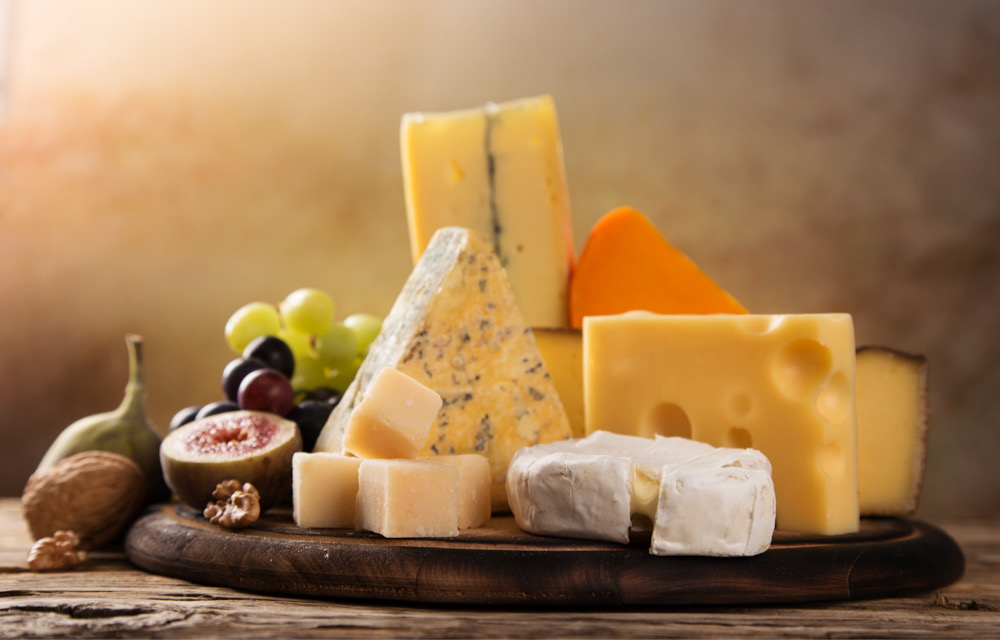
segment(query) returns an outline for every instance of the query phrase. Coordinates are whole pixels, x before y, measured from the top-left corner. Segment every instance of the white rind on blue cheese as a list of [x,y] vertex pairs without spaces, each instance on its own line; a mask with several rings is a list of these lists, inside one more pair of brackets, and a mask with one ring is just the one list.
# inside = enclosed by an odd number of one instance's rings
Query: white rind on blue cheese
[[507,477],[507,492],[512,513],[521,529],[537,534],[627,543],[631,531],[653,529],[650,552],[657,555],[754,555],[768,549],[774,528],[775,502],[770,463],[758,450],[720,448],[678,437],[650,439],[598,431],[585,438],[532,446],[517,453],[511,462]]

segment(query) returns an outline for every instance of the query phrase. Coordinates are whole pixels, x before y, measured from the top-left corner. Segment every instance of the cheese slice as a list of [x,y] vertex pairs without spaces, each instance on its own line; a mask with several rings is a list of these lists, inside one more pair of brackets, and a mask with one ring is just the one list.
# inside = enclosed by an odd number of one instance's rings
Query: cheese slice
[[860,510],[862,515],[901,516],[913,515],[918,505],[924,474],[927,451],[928,422],[927,393],[927,361],[925,357],[882,347],[868,346],[857,349],[857,406]]
[[438,393],[443,400],[420,455],[476,453],[489,458],[492,477],[492,507],[494,511],[506,510],[505,474],[511,459],[518,449],[542,442],[567,439],[571,434],[568,420],[531,331],[526,325],[503,269],[490,243],[471,230],[451,227],[439,230],[404,286],[359,371],[321,433],[313,450],[343,452],[343,433],[352,411],[366,396],[376,374],[388,366],[396,369]]
[[361,462],[359,458],[330,453],[316,453],[298,452],[293,455],[292,475],[293,479],[293,518],[297,525],[303,528],[354,528],[356,519],[355,505],[358,488],[358,470]]
[[487,238],[507,272],[521,308],[530,326],[568,326],[568,287],[575,258],[567,188],[555,105],[551,96],[541,96],[458,111],[435,113],[411,113],[403,116],[401,126],[402,165],[412,254],[415,263],[421,257],[436,230],[450,225],[470,228]]
[[439,461],[396,459],[363,460],[359,467],[356,505],[358,529],[375,532],[388,538],[451,537],[459,535],[458,518],[458,470],[454,465]]
[[777,499],[777,528],[817,534],[840,534],[859,530],[858,471],[855,395],[855,349],[852,319],[847,314],[677,316],[632,312],[615,316],[588,317],[584,320],[583,339],[587,431],[606,430],[649,437],[657,434],[692,438],[715,446],[752,447],[763,452],[771,462]]
[[524,449],[515,456],[508,473],[508,492],[512,512],[520,528],[535,534],[629,543],[630,532],[653,529],[650,553],[661,555],[754,555],[767,549],[774,529],[775,504],[770,462],[758,450],[721,448],[679,437],[644,438],[597,431],[582,439],[536,445]]
[[538,346],[567,415],[574,439],[586,436],[584,413],[585,409],[583,391],[582,333],[580,329],[533,327],[533,332]]

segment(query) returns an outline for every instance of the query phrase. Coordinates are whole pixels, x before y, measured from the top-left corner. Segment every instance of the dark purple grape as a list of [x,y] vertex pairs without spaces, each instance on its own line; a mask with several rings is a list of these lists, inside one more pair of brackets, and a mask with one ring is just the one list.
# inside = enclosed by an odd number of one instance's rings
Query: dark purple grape
[[196,419],[197,414],[202,407],[199,405],[186,407],[175,413],[170,422],[169,426],[169,430],[172,431]]
[[236,403],[229,401],[218,401],[204,405],[198,412],[195,419],[201,419],[213,415],[240,410],[239,407]]
[[252,372],[245,377],[240,385],[238,393],[238,404],[241,409],[269,412],[283,417],[293,408],[295,394],[289,379],[280,372],[274,369],[264,368]]
[[268,335],[259,337],[250,342],[245,348],[242,353],[243,358],[252,358],[262,361],[270,368],[278,371],[290,380],[293,376],[295,367],[295,359],[292,351],[285,341],[275,336]]
[[335,389],[327,387],[317,387],[306,392],[303,400],[319,401],[327,403],[332,407],[336,406],[342,398],[342,394]]
[[330,403],[322,400],[304,400],[293,407],[286,417],[298,425],[303,441],[303,451],[312,451],[318,437],[334,408]]
[[264,361],[253,358],[240,357],[229,362],[224,369],[221,380],[224,393],[226,398],[230,401],[235,403],[238,402],[238,395],[239,387],[244,378],[251,372],[269,367]]

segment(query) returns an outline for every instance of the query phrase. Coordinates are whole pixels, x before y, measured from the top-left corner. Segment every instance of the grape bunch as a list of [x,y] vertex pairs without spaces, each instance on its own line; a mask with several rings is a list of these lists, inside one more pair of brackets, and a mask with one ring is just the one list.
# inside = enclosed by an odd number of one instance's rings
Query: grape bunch
[[240,409],[270,412],[296,422],[302,433],[304,450],[310,451],[333,409],[354,377],[371,344],[381,329],[381,319],[371,314],[359,313],[348,316],[342,321],[335,321],[335,304],[328,294],[318,289],[304,288],[292,292],[278,305],[255,301],[245,305],[232,314],[225,326],[225,339],[237,357],[227,364],[222,375],[223,400],[185,408],[175,414],[170,424],[171,430],[206,416]]

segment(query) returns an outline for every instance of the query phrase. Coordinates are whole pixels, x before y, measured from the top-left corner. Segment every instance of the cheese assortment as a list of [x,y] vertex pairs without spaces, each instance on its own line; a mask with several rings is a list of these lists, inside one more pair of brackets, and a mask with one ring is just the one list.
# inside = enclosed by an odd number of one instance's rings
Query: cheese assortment
[[854,396],[855,354],[853,322],[847,314],[763,315],[663,315],[644,312],[634,312],[613,316],[589,317],[584,320],[583,341],[587,431],[605,430],[648,437],[662,435],[687,437],[717,446],[758,448],[770,459],[778,502],[778,527],[786,530],[830,535],[854,532],[859,529],[856,421]]
[[568,193],[556,109],[552,97],[547,95],[456,111],[440,113],[409,113],[401,119],[401,141],[404,187],[412,255],[415,263],[427,248],[434,233],[442,227],[458,226],[471,229],[487,239],[508,274],[523,314],[530,326],[560,327],[568,325],[568,291],[574,255]]
[[506,510],[505,475],[510,460],[521,447],[571,437],[569,422],[533,336],[520,311],[505,272],[490,243],[473,230],[452,227],[438,230],[397,298],[356,377],[329,418],[313,449],[344,454],[344,433],[352,413],[369,392],[377,374],[387,367],[396,369],[440,395],[443,401],[420,455],[476,453],[486,456],[491,464],[493,510]]
[[354,528],[376,532],[386,537],[447,537],[459,535],[459,530],[483,525],[491,515],[491,469],[486,457],[476,454],[445,455],[416,459],[442,404],[441,397],[437,393],[395,369],[386,368],[376,373],[366,396],[357,404],[348,418],[344,436],[345,454],[327,452],[297,453],[293,456],[293,517],[302,528]]
[[531,533],[628,543],[630,531],[652,529],[650,553],[657,555],[700,555],[739,556],[759,554],[769,547],[775,524],[775,500],[769,460],[754,449],[719,448],[679,437],[644,438],[597,431],[582,439],[533,446],[520,451],[512,461],[507,480],[512,512],[519,527]]
[[[846,314],[753,315],[673,245],[640,212],[624,206],[599,219],[575,263],[561,145],[553,100],[544,96],[461,111],[405,114],[401,126],[402,161],[413,270],[355,378],[316,441],[316,453],[297,460],[297,523],[349,522],[389,537],[452,536],[509,509],[520,527],[532,533],[627,543],[634,531],[650,531],[650,554],[744,556],[765,552],[775,529],[833,536],[857,531],[862,513],[911,514],[919,494],[926,429],[925,363],[879,352],[855,354],[853,320]],[[357,472],[352,513],[341,496],[324,503],[311,492],[318,479],[352,472]]]

